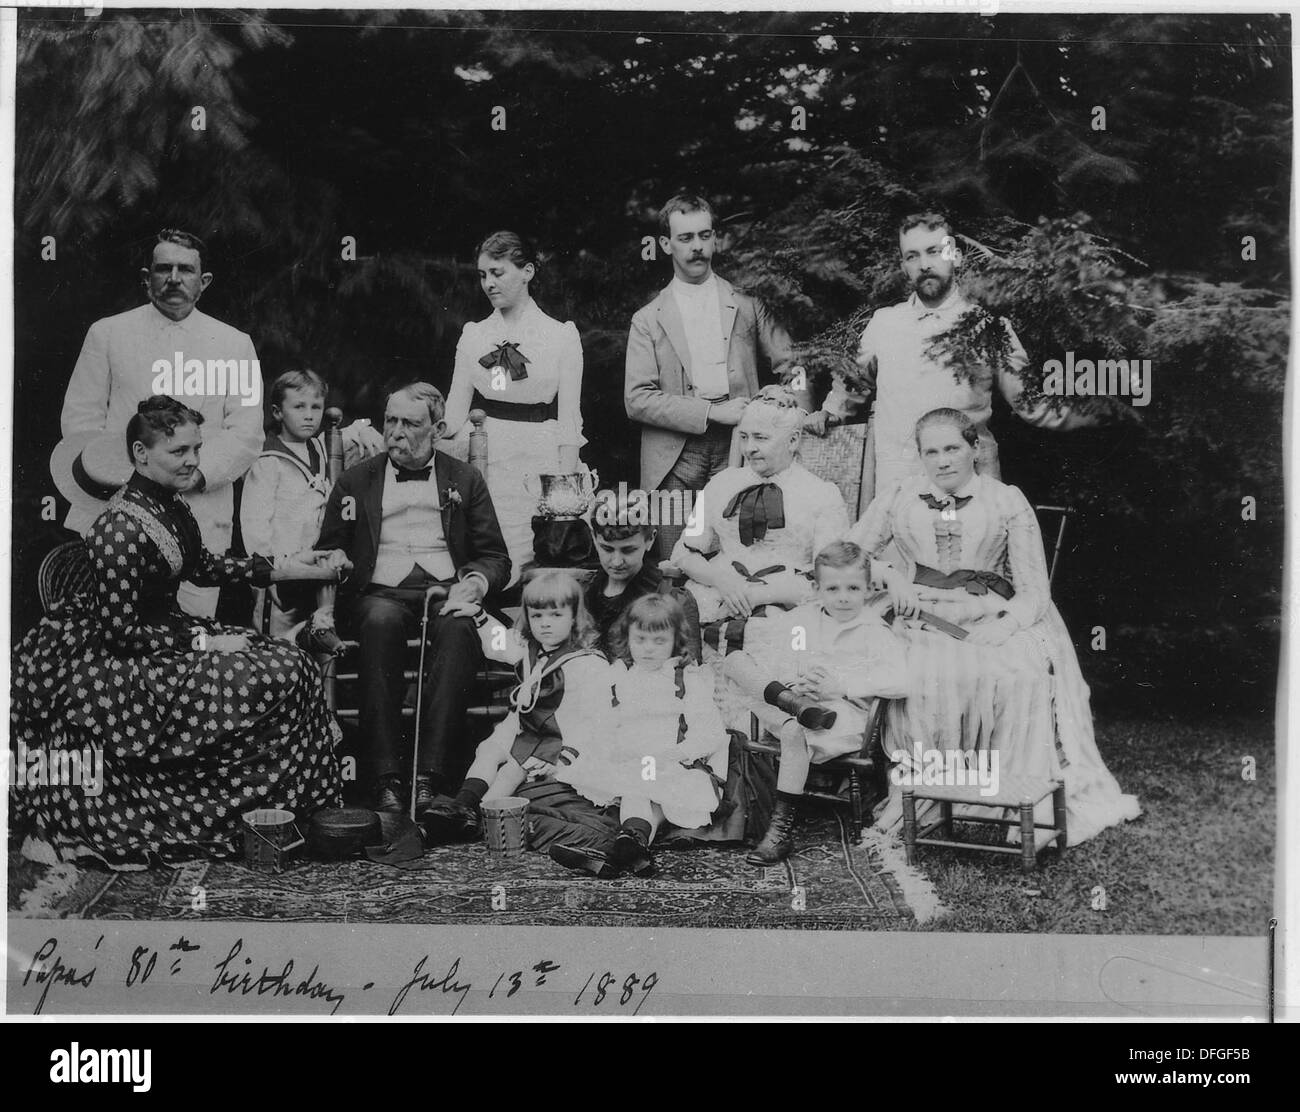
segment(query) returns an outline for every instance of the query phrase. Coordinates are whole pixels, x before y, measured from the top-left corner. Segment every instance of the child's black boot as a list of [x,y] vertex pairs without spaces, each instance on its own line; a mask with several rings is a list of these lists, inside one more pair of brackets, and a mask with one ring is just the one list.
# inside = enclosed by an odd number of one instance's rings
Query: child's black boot
[[747,862],[757,865],[775,865],[786,859],[794,849],[793,832],[796,819],[796,809],[798,797],[779,791],[768,828],[763,838],[746,858]]
[[622,824],[609,855],[610,862],[621,871],[628,871],[641,878],[653,876],[658,870],[649,849],[650,824],[643,819],[629,819]]

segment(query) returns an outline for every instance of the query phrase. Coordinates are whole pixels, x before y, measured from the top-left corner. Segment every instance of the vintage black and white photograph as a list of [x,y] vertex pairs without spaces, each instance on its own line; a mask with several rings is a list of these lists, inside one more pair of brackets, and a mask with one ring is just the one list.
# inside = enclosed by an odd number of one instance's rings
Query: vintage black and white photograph
[[[976,2],[845,11],[26,8],[7,24],[13,52],[13,355],[7,896],[11,937],[10,1012],[149,1011],[402,1015],[600,1009],[599,1015],[672,1014],[659,932],[716,948],[902,945],[892,934],[1069,948],[1083,936],[1249,940],[1261,956],[1274,911],[1279,819],[1275,732],[1283,639],[1284,405],[1291,325],[1292,27],[1285,13],[1026,11]],[[1205,1006],[1262,1015],[1264,974],[1221,973]],[[590,929],[622,946],[623,966],[575,967],[551,942]],[[315,952],[344,925],[372,963],[401,950],[389,984]],[[457,969],[397,927],[455,929]],[[538,939],[516,967],[474,958],[516,936]],[[1126,988],[1093,988],[1120,1009]]]

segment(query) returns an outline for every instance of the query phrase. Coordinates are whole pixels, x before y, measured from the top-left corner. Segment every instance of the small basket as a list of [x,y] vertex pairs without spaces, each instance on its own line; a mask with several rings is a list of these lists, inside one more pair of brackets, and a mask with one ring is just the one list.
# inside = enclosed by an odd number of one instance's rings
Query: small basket
[[305,840],[296,824],[294,813],[288,810],[269,808],[250,811],[243,814],[245,863],[252,868],[281,872],[284,866],[284,857],[287,852],[305,844]]
[[486,844],[489,852],[493,857],[512,858],[522,856],[527,849],[528,837],[527,814],[530,801],[520,797],[507,797],[483,801],[481,805],[482,821]]

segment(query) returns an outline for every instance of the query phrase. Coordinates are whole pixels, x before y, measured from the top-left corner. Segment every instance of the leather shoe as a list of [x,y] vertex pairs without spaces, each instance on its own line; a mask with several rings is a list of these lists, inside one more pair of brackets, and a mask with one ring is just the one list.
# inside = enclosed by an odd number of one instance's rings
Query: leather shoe
[[429,807],[419,818],[425,832],[426,844],[430,846],[477,841],[481,835],[481,823],[478,813],[473,809],[450,798],[444,797],[432,801]]
[[400,780],[393,778],[386,778],[379,782],[376,795],[375,810],[379,812],[401,813],[406,809],[401,796],[401,785]]
[[557,844],[550,847],[549,856],[564,867],[574,871],[584,872],[599,879],[612,879],[618,875],[618,868],[611,862],[606,854],[598,850]]
[[435,802],[441,799],[450,801],[449,797],[439,795],[434,789],[432,778],[425,776],[417,776],[415,796],[415,815],[417,819],[423,816]]
[[654,875],[659,870],[649,852],[648,848],[635,833],[629,830],[621,830],[616,837],[614,844],[608,855],[609,861],[618,869],[630,872],[640,878],[646,878]]

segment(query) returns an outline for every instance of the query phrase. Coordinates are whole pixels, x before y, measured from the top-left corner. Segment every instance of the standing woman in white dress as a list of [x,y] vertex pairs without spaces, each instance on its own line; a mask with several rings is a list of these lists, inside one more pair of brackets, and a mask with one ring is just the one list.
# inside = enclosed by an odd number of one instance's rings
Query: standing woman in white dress
[[479,281],[494,310],[484,321],[466,323],[459,340],[446,411],[448,437],[467,433],[468,412],[476,408],[485,411],[488,442],[487,485],[512,561],[511,585],[534,558],[532,520],[537,511],[537,495],[526,490],[526,477],[552,473],[568,474],[578,471],[579,451],[584,444],[580,406],[583,360],[580,336],[573,322],[559,322],[542,311],[528,291],[538,269],[537,253],[529,242],[513,232],[501,231],[489,235],[476,250]]

